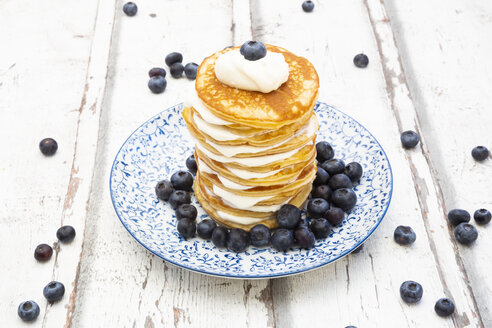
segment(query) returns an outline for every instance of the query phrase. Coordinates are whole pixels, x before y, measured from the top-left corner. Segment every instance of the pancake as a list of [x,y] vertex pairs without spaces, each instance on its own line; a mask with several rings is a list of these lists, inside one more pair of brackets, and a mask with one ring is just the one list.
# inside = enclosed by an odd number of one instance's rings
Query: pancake
[[225,49],[206,58],[199,67],[195,84],[197,95],[207,108],[217,116],[227,121],[250,127],[272,130],[301,120],[310,114],[318,94],[319,80],[317,73],[312,64],[306,59],[277,46],[266,45],[267,51],[282,53],[289,67],[289,79],[276,90],[266,93],[238,89],[225,85],[218,80],[215,74],[215,62],[220,55],[226,52],[239,49],[239,47]]

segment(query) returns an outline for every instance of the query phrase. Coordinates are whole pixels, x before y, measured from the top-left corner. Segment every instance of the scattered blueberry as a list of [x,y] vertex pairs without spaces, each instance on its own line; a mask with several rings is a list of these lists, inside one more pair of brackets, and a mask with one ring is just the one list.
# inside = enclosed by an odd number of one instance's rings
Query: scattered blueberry
[[149,79],[148,86],[152,93],[157,94],[163,93],[166,88],[167,84],[167,80],[162,76],[158,75],[159,76],[154,76]]
[[313,185],[317,186],[318,185],[323,185],[327,183],[330,177],[329,175],[323,168],[319,167],[318,166],[315,180],[313,181]]
[[52,138],[46,138],[42,140],[41,140],[39,144],[39,148],[43,155],[47,156],[51,156],[55,154],[58,148],[57,142]]
[[171,65],[170,69],[170,73],[173,78],[180,78],[182,75],[184,70],[184,66],[180,63],[175,63]]
[[44,262],[50,260],[51,257],[53,253],[53,251],[52,247],[46,244],[41,244],[36,247],[34,254],[35,259],[39,261]]
[[347,212],[351,210],[355,206],[357,201],[357,197],[355,193],[352,189],[346,188],[342,188],[334,191],[332,195],[332,201],[334,205],[340,208],[344,211]]
[[65,288],[63,284],[59,282],[55,281],[52,281],[44,287],[43,292],[44,297],[50,302],[55,302],[61,300],[65,292]]
[[244,56],[244,58],[250,61],[255,61],[260,59],[266,56],[267,50],[264,44],[258,41],[247,41],[242,45],[240,49],[240,53]]
[[314,187],[312,193],[311,192],[312,198],[322,198],[326,200],[326,201],[330,201],[331,199],[332,191],[328,185],[321,185]]
[[312,12],[314,8],[315,5],[314,5],[313,1],[309,0],[302,2],[302,8],[304,11],[305,12]]
[[300,227],[294,230],[294,237],[295,241],[299,247],[307,249],[310,249],[314,247],[315,241],[315,235],[308,229],[304,227]]
[[20,304],[18,308],[18,314],[20,318],[24,321],[33,321],[39,316],[40,310],[40,309],[37,303],[33,301],[25,301]]
[[488,224],[491,220],[492,216],[491,212],[485,209],[480,209],[474,212],[474,218],[477,224],[482,225]]
[[193,220],[186,218],[182,218],[184,219],[178,220],[177,226],[177,230],[182,237],[188,239],[188,238],[192,238],[195,236],[196,228],[196,222]]
[[333,159],[325,161],[321,164],[321,166],[330,176],[333,176],[337,174],[344,173],[345,168],[345,164],[343,160],[337,159]]
[[296,228],[299,224],[301,220],[301,212],[296,206],[289,204],[284,204],[277,213],[276,217],[280,228],[291,229]]
[[457,241],[462,244],[467,245],[469,245],[475,241],[478,237],[478,232],[476,228],[472,225],[468,223],[459,223],[454,230],[454,235]]
[[416,235],[414,231],[411,227],[407,226],[399,226],[395,229],[394,234],[394,241],[400,245],[409,245],[415,242],[416,238]]
[[163,68],[155,67],[148,71],[148,73],[149,77],[160,76],[165,77],[166,75],[166,70]]
[[175,210],[182,204],[190,204],[191,200],[190,194],[188,192],[181,190],[174,190],[171,194],[169,198],[169,202],[172,208]]
[[250,231],[251,244],[254,246],[259,247],[267,246],[270,242],[271,237],[271,233],[270,229],[266,226],[262,224],[258,224],[253,227]]
[[170,181],[168,180],[163,180],[159,182],[158,182],[155,188],[155,192],[157,197],[163,201],[167,201],[174,190]]
[[204,239],[211,239],[213,231],[217,226],[217,225],[214,220],[209,219],[205,219],[198,223],[197,228],[197,232],[198,236]]
[[420,301],[422,297],[423,293],[423,289],[421,285],[419,283],[412,281],[405,281],[400,287],[400,294],[402,299],[407,303],[416,303]]
[[332,206],[326,213],[325,216],[327,220],[331,225],[335,227],[342,223],[345,216],[345,215],[344,211],[340,208]]
[[195,80],[197,75],[197,71],[199,66],[198,64],[192,62],[185,65],[184,70],[186,77],[191,80]]
[[420,139],[419,135],[416,132],[409,130],[402,133],[400,138],[402,145],[405,149],[409,149],[413,148],[419,143]]
[[72,226],[66,225],[61,227],[57,230],[56,235],[59,241],[63,243],[69,243],[74,239],[76,235],[76,231],[75,230]]
[[194,159],[194,155],[190,155],[186,160],[186,166],[188,169],[192,174],[196,174],[197,170],[197,163],[195,157]]
[[213,231],[212,236],[212,240],[213,244],[217,247],[222,248],[226,247],[229,232],[228,229],[222,226],[217,226]]
[[347,326],[344,328],[358,328],[355,326]]
[[455,226],[461,223],[465,222],[469,222],[471,217],[467,210],[459,209],[452,209],[452,210],[448,212],[448,219],[451,224]]
[[311,220],[310,227],[310,229],[314,235],[316,239],[323,239],[327,237],[328,237],[331,232],[330,224],[329,223],[326,219],[322,218],[318,219],[315,219]]
[[172,52],[167,55],[165,59],[165,62],[168,67],[170,67],[175,63],[182,63],[183,57],[181,53],[176,52]]
[[317,161],[321,163],[334,158],[334,151],[332,147],[329,143],[325,141],[321,141],[316,144],[317,157]]
[[182,204],[177,208],[176,212],[176,216],[178,220],[180,220],[184,218],[186,218],[193,221],[196,220],[197,214],[197,210],[195,206],[190,204]]
[[440,298],[436,303],[434,309],[437,314],[442,317],[445,317],[451,315],[455,310],[455,306],[452,300],[448,298]]
[[357,247],[354,251],[351,252],[351,254],[355,254],[360,253],[363,249],[364,248],[364,244],[361,244],[361,245]]
[[330,207],[329,203],[324,199],[320,198],[314,198],[310,200],[309,199],[307,206],[307,215],[311,218],[315,219],[319,218],[323,218]]
[[368,56],[362,53],[360,53],[355,56],[353,60],[354,65],[359,68],[364,68],[368,66],[369,61]]
[[363,168],[362,167],[359,163],[355,162],[352,162],[346,165],[344,173],[349,177],[352,183],[357,183],[355,182],[359,181],[362,176],[363,172]]
[[343,174],[336,174],[329,179],[329,184],[328,182],[329,187],[333,190],[335,190],[343,188],[351,188],[353,187],[352,183],[350,179],[347,175]]
[[489,155],[489,151],[486,147],[482,146],[478,146],[472,149],[472,157],[477,161],[484,161]]
[[294,237],[291,231],[286,229],[281,228],[274,231],[271,237],[271,243],[274,248],[279,251],[285,251],[292,247],[294,244]]
[[173,185],[174,189],[179,190],[190,191],[192,190],[193,182],[193,176],[190,172],[182,170],[179,171],[174,173],[171,177],[171,184]]
[[250,237],[248,232],[242,229],[238,228],[233,228],[235,229],[231,229],[229,233],[229,237],[227,241],[227,248],[232,251],[238,253],[244,252],[246,250],[250,243]]
[[131,17],[136,15],[138,10],[137,6],[135,3],[131,2],[127,2],[123,7],[123,11],[126,15]]

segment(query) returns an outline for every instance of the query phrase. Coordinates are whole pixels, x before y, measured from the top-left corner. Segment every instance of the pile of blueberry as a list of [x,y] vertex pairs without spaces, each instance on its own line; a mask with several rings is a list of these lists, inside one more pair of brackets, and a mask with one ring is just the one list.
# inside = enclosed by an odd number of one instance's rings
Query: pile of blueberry
[[[196,78],[198,68],[198,64],[193,62],[189,63],[184,66],[182,65],[183,58],[182,54],[178,52],[172,52],[165,57],[165,62],[169,68],[171,76],[174,78],[179,78],[185,73],[186,77],[190,80],[195,80]],[[154,67],[148,73],[150,78],[148,84],[149,89],[156,94],[162,93],[165,89],[167,85],[166,76],[166,71],[164,68]]]

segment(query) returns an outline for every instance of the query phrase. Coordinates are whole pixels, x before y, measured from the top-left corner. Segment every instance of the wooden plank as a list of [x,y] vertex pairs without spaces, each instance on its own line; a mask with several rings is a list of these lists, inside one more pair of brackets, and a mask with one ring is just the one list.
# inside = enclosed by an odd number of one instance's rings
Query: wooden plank
[[139,3],[139,13],[130,19],[120,12],[123,1],[118,3],[108,88],[102,116],[96,172],[89,210],[89,221],[81,268],[73,323],[73,327],[91,326],[97,317],[97,326],[116,327],[209,327],[213,326],[222,327],[233,325],[240,327],[273,327],[273,316],[269,286],[266,281],[245,281],[214,278],[187,271],[166,263],[149,253],[132,238],[120,223],[109,200],[109,169],[120,146],[132,131],[145,120],[168,107],[183,101],[193,89],[194,84],[185,78],[175,79],[169,76],[166,91],[160,95],[152,95],[147,87],[147,71],[153,66],[164,66],[164,56],[171,51],[180,51],[184,57],[184,63],[192,61],[200,63],[202,58],[231,44],[232,3],[217,0],[205,2],[187,1],[162,1],[155,0]]
[[[283,5],[274,1],[255,1],[252,11],[258,18],[254,24],[254,32],[262,40],[282,45],[310,58],[316,66],[321,77],[320,99],[338,107],[356,118],[369,128],[383,144],[391,160],[395,176],[395,191],[393,201],[386,219],[370,241],[366,251],[362,254],[348,258],[317,272],[272,282],[276,317],[278,325],[297,326],[301,324],[318,326],[328,321],[334,326],[354,325],[365,326],[385,326],[395,322],[409,326],[478,326],[480,321],[459,260],[454,257],[454,247],[447,230],[428,220],[428,215],[442,217],[443,210],[432,180],[431,171],[423,154],[416,151],[407,156],[399,144],[400,128],[397,121],[414,126],[416,120],[399,117],[402,111],[409,112],[402,107],[412,104],[405,99],[405,81],[387,80],[386,71],[397,70],[398,54],[387,18],[377,16],[384,12],[384,7],[372,1],[362,2],[332,1],[328,3],[318,3],[312,13],[304,15],[298,4]],[[426,293],[418,306],[408,306],[401,301],[398,292],[399,284],[408,279],[419,281],[424,287]],[[410,248],[402,248],[392,241],[393,229],[400,224],[411,225],[418,234],[418,242]],[[434,302],[446,294],[454,298],[458,307],[457,315],[452,319],[442,319],[433,313]],[[368,53],[371,63],[365,71],[355,68],[352,63],[353,56],[360,52]]]
[[[446,210],[454,208],[464,208],[472,212],[479,208],[492,208],[492,193],[487,182],[492,172],[492,162],[489,160],[481,164],[476,163],[470,155],[471,149],[477,145],[484,144],[491,149],[490,135],[492,98],[490,98],[492,65],[488,59],[492,46],[488,40],[492,25],[492,3],[485,1],[436,1],[431,4],[423,1],[416,1],[411,4],[389,1],[387,6],[392,25],[397,32],[396,40],[402,52],[402,59],[410,90],[421,120],[421,129],[426,137],[427,155],[436,166],[435,174],[441,187]],[[490,270],[492,241],[490,228],[477,226],[479,233],[479,240],[471,247],[457,247],[467,272],[485,327],[492,326],[492,282],[487,277]],[[438,7],[439,15],[430,14]]]

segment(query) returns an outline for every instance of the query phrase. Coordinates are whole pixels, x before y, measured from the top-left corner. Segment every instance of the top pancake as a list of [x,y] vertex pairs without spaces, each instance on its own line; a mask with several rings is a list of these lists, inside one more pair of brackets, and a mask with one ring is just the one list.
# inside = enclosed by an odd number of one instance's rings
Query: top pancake
[[266,45],[268,51],[282,53],[289,66],[289,79],[277,89],[269,93],[244,90],[228,86],[220,82],[215,75],[215,62],[220,55],[226,52],[239,49],[239,47],[225,49],[216,53],[205,59],[199,67],[195,84],[198,96],[203,102],[205,106],[217,116],[228,121],[252,127],[264,129],[276,129],[307,116],[312,108],[318,93],[319,79],[316,71],[312,64],[306,59],[277,46]]

